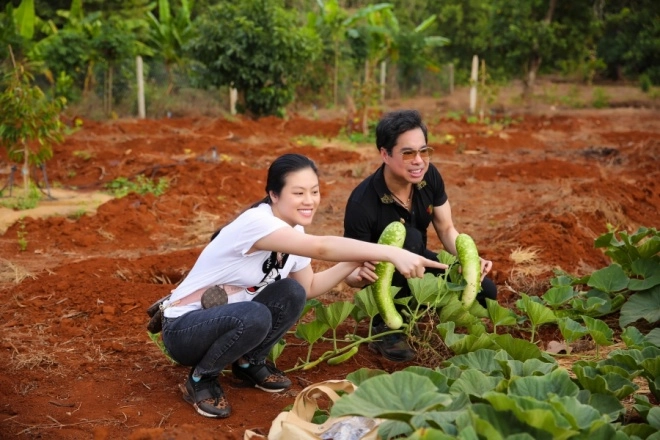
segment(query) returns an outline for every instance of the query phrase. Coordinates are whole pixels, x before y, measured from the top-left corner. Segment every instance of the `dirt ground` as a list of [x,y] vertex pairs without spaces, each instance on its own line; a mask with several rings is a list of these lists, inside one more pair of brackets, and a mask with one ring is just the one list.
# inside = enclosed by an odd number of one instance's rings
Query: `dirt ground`
[[[178,389],[189,369],[170,364],[147,336],[145,309],[184,277],[213,231],[263,195],[266,171],[273,158],[285,152],[300,152],[314,159],[321,169],[322,204],[308,233],[341,235],[344,206],[350,190],[380,164],[374,145],[355,145],[337,138],[346,123],[345,117],[291,115],[288,120],[196,117],[155,120],[120,120],[104,123],[85,120],[82,128],[57,147],[47,166],[55,200],[40,202],[50,212],[0,210],[0,391],[0,438],[97,439],[241,439],[246,428],[267,431],[273,418],[294,399],[295,393],[313,382],[341,378],[362,366],[395,371],[413,363],[393,364],[363,349],[347,363],[290,374],[295,385],[289,393],[272,395],[241,386],[229,374],[220,379],[234,411],[230,419],[203,419],[183,400]],[[610,264],[593,242],[610,224],[631,231],[641,226],[660,227],[660,110],[625,107],[601,110],[564,110],[551,107],[502,115],[501,124],[472,124],[451,118],[447,102],[429,100],[388,102],[388,108],[417,107],[423,112],[431,133],[429,144],[437,150],[432,159],[445,179],[457,229],[473,236],[483,256],[494,261],[492,276],[498,286],[501,304],[512,306],[519,292],[542,294],[554,267],[582,275]],[[119,177],[132,178],[139,174],[171,180],[169,189],[161,197],[130,195],[118,200],[99,195],[105,184]],[[277,363],[281,369],[292,368],[307,349],[290,334],[287,347]],[[321,298],[325,301],[350,298],[353,290],[342,284]],[[546,342],[558,335],[551,327],[543,337]],[[429,247],[439,250],[439,241],[432,237]],[[5,185],[8,175],[0,174],[0,185]],[[327,263],[314,261],[315,268],[327,267]],[[317,344],[317,353],[325,352],[324,344]],[[71,190],[86,200],[72,198]]]

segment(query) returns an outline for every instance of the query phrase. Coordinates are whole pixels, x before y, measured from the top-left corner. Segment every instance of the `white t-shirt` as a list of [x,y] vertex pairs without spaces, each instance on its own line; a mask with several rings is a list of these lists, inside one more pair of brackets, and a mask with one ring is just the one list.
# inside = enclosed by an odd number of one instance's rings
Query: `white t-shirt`
[[[222,285],[228,293],[228,302],[232,303],[251,300],[267,285],[277,280],[288,277],[289,273],[302,270],[311,263],[311,258],[268,251],[258,251],[247,254],[256,241],[281,228],[291,226],[282,220],[274,216],[270,205],[264,203],[255,208],[248,209],[235,220],[223,228],[217,236],[204,248],[190,272],[179,286],[173,290],[169,301],[165,302],[164,316],[170,318],[178,317],[190,311],[201,309],[201,302],[197,301],[182,306],[176,305],[176,302],[197,291],[216,285]],[[304,227],[297,225],[293,228],[304,234]]]

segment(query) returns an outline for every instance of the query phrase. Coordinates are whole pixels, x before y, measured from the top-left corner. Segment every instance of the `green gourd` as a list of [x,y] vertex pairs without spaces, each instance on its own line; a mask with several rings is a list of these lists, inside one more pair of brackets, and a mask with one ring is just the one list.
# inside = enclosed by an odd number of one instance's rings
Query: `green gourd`
[[[395,269],[394,263],[382,261],[375,266],[375,272],[378,278],[372,286],[372,291],[377,308],[386,325],[391,329],[397,329],[401,327],[403,323],[403,319],[396,309],[390,291],[391,284]],[[405,227],[399,220],[391,223],[384,229],[377,243],[402,248],[405,240],[406,232]]]

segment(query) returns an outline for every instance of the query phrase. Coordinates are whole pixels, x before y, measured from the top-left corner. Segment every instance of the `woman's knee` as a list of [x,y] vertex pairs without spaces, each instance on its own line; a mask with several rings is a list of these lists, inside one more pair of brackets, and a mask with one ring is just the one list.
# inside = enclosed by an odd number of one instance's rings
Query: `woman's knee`
[[262,333],[266,333],[271,330],[272,322],[272,315],[269,309],[264,305],[254,301],[252,301],[249,309],[241,318],[241,320],[245,329],[251,332]]

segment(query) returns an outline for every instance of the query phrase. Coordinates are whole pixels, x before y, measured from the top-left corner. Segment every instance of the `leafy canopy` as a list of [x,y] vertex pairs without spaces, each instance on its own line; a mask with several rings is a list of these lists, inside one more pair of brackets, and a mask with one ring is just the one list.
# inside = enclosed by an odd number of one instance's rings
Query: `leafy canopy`
[[188,46],[194,58],[200,62],[199,81],[204,86],[230,86],[239,90],[239,111],[245,111],[255,117],[267,115],[282,115],[284,107],[294,99],[294,86],[301,80],[306,65],[314,61],[321,49],[319,37],[311,28],[299,25],[296,14],[283,8],[281,1],[265,0],[248,0],[235,3],[223,3],[210,8],[207,14],[196,19],[194,25],[197,33]]

